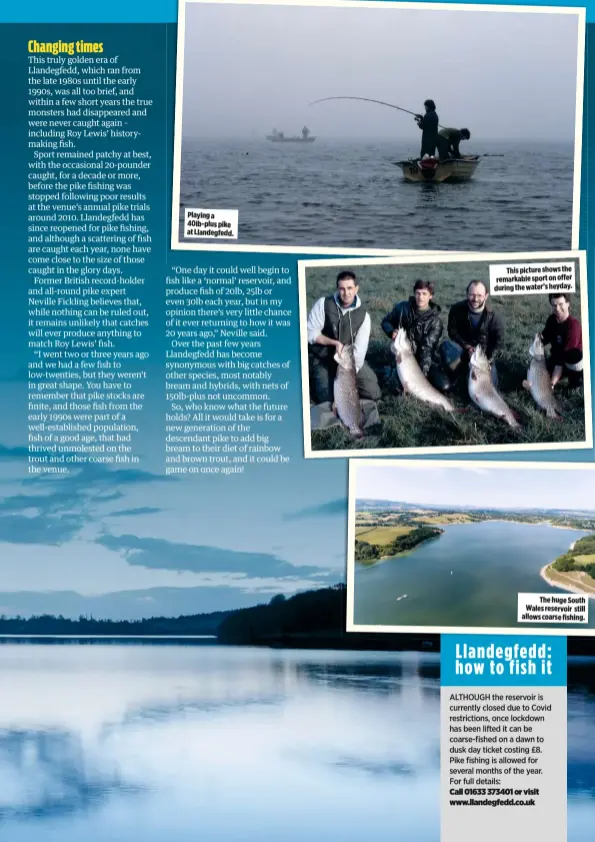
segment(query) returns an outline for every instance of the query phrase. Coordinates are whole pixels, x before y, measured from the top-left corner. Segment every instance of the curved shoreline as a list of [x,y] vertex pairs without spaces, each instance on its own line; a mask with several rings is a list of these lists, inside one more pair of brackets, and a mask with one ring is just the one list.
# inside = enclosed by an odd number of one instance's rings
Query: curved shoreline
[[540,576],[546,583],[552,587],[581,596],[585,596],[590,599],[595,599],[595,592],[588,592],[581,589],[577,586],[562,584],[550,579],[547,574],[547,570],[554,562],[550,562],[542,567],[540,571]]

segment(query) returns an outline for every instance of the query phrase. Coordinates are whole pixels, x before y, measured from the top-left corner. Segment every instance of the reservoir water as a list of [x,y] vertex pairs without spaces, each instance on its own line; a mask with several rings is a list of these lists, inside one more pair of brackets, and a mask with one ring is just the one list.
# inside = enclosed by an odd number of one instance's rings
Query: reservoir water
[[[313,144],[275,144],[264,140],[184,139],[182,151],[179,218],[181,241],[185,208],[239,209],[239,236],[232,244],[348,248],[499,251],[570,249],[571,239],[574,152],[572,143],[509,141],[474,142],[464,154],[490,153],[495,156],[483,158],[472,181],[456,184],[412,184],[404,181],[401,170],[393,162],[419,154],[419,136],[412,134],[410,140],[381,141],[317,139]],[[211,246],[221,242],[211,239]]]
[[[454,524],[441,527],[445,531],[439,538],[420,545],[410,553],[369,566],[355,565],[354,615],[356,624],[401,626],[515,627],[534,628],[538,626],[517,623],[517,593],[566,593],[549,585],[540,576],[541,569],[567,550],[570,544],[587,533],[577,530],[556,528],[546,524],[533,525],[509,522],[485,521],[478,523]],[[595,600],[589,602],[589,628],[595,628]]]
[[[172,645],[7,645],[0,646],[3,691],[0,695],[0,822],[2,837],[13,842],[257,842],[329,842],[393,841],[439,842],[439,666],[436,654],[315,652]],[[591,842],[595,823],[595,660],[570,662],[568,709],[568,842]]]

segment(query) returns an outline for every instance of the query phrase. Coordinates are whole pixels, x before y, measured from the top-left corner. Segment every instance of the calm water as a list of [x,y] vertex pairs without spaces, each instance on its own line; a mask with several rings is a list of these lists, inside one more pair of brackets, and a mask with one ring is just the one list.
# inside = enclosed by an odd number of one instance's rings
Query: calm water
[[[564,592],[549,586],[539,575],[542,567],[566,551],[571,543],[587,533],[548,526],[487,521],[481,523],[449,525],[438,539],[422,544],[410,554],[385,561],[371,567],[356,565],[355,588],[355,621],[359,624],[441,626],[529,627],[517,623],[517,593]],[[589,627],[595,627],[595,600],[589,603]],[[397,597],[405,594],[406,598],[397,601]]]
[[186,207],[239,209],[239,244],[369,248],[452,249],[504,251],[571,248],[573,144],[488,143],[470,147],[468,153],[485,152],[506,157],[485,157],[472,181],[456,185],[420,185],[403,182],[401,170],[391,163],[418,153],[415,143],[317,140],[312,144],[274,144],[263,140],[187,140],[183,141],[180,220]]
[[[345,842],[410,840],[429,842],[439,841],[439,693],[438,660],[435,655],[318,652],[314,653],[209,647],[96,645],[28,646],[0,646],[0,664],[4,690],[0,697],[0,826],[9,842],[259,842],[265,839],[286,842]],[[569,842],[591,842],[595,819],[595,689],[593,661],[576,662],[569,673]]]

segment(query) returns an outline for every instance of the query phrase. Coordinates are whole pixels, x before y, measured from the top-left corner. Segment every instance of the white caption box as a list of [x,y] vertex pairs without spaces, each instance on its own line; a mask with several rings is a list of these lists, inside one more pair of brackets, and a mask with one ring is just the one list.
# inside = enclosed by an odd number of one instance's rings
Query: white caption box
[[213,209],[185,208],[184,237],[189,238],[213,238],[225,240],[238,238],[238,225],[239,211],[235,209]]
[[490,289],[490,295],[520,295],[562,293],[574,293],[576,288],[575,273],[575,264],[571,261],[567,262],[519,264],[493,264],[489,265]]
[[584,595],[549,593],[545,594],[529,593],[518,593],[518,607],[517,622],[522,623],[575,623],[586,624],[588,620],[588,611],[589,597]]

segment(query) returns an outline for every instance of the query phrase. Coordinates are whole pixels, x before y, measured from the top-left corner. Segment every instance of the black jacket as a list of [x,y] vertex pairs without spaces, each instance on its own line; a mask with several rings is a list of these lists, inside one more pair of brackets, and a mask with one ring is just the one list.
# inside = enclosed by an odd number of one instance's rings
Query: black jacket
[[408,301],[403,301],[395,305],[391,312],[386,315],[382,322],[382,329],[389,338],[400,326],[404,328],[413,346],[413,350],[423,372],[427,375],[430,367],[443,330],[440,314],[441,308],[431,300],[428,309],[421,311],[417,309],[414,297],[410,297]]
[[475,346],[480,345],[490,361],[501,347],[504,340],[504,323],[502,317],[486,305],[477,326],[473,328],[469,316],[469,307],[466,299],[453,305],[450,309],[448,319],[448,334],[450,339],[458,344],[465,350]]
[[417,121],[419,127],[422,131],[422,147],[429,146],[433,148],[435,147],[438,135],[439,123],[438,114],[434,111],[428,111]]

